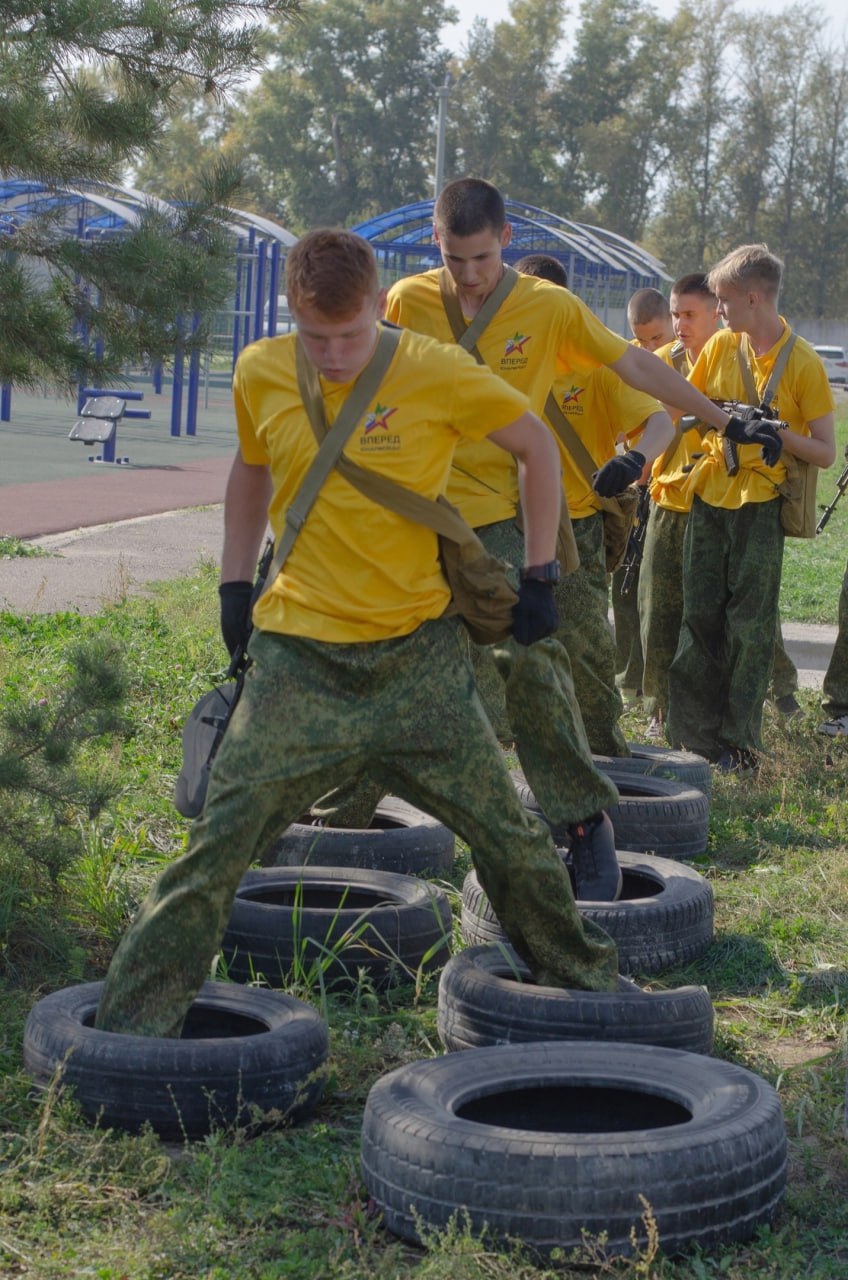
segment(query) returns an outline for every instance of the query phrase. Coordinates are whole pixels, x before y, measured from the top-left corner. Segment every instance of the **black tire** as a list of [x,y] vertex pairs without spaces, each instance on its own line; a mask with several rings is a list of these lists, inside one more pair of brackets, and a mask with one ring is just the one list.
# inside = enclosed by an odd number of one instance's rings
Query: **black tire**
[[467,1212],[472,1228],[521,1239],[544,1256],[554,1249],[580,1249],[583,1232],[606,1236],[605,1255],[632,1255],[631,1230],[640,1245],[645,1241],[643,1196],[657,1224],[660,1246],[669,1255],[751,1237],[757,1227],[772,1220],[784,1195],[787,1147],[784,1121],[775,1089],[738,1065],[668,1048],[599,1042],[562,1041],[483,1048],[405,1065],[377,1081],[368,1095],[363,1124],[361,1164],[365,1187],[381,1209],[388,1229],[407,1240],[419,1241],[415,1215],[427,1227],[443,1228],[458,1210]]
[[[601,926],[616,942],[619,952],[619,966],[622,974],[655,975],[690,963],[708,949],[713,939],[714,917],[713,893],[709,882],[693,868],[676,861],[618,850],[617,855],[622,872],[623,884],[621,897],[615,903],[576,901],[580,914]],[[461,930],[463,939],[471,945],[506,941],[506,937],[473,870],[466,876],[462,891]]]
[[426,813],[396,797],[386,797],[378,806],[369,828],[363,830],[323,826],[307,823],[293,823],[270,849],[263,860],[265,866],[331,866],[359,868],[398,874],[439,875],[449,872],[453,866],[455,843],[453,832]]
[[452,957],[441,974],[438,997],[437,1028],[442,1045],[451,1052],[485,1046],[559,1039],[600,1040],[659,1045],[708,1055],[713,1047],[714,1014],[709,994],[705,987],[688,986],[666,991],[644,991],[622,976],[618,992],[607,993],[566,990],[534,985],[530,971],[510,947],[502,944],[469,948]]
[[596,765],[602,772],[631,772],[639,775],[664,778],[679,782],[701,791],[709,797],[712,789],[712,776],[710,764],[705,758],[692,752],[650,744],[627,742],[632,755],[625,758],[600,755],[592,756]]
[[189,1011],[181,1038],[145,1037],[99,1031],[93,1026],[103,984],[98,982],[65,988],[40,1000],[31,1010],[24,1030],[24,1066],[38,1084],[47,1086],[59,1070],[63,1087],[72,1088],[84,1115],[93,1122],[137,1132],[147,1122],[163,1138],[201,1137],[217,1125],[249,1124],[301,1119],[312,1111],[322,1095],[329,1042],[327,1026],[313,1008],[289,996],[216,982],[205,982]]
[[376,989],[382,989],[396,977],[411,979],[420,968],[427,973],[443,966],[450,954],[451,912],[446,894],[437,885],[407,876],[359,869],[308,868],[269,868],[247,872],[237,890],[221,949],[229,978],[241,983],[262,979],[273,987],[286,985],[292,978],[323,982],[328,989],[342,990],[355,987],[362,972]]
[[[616,847],[633,851],[646,852],[669,858],[694,858],[707,849],[709,817],[709,799],[703,792],[675,781],[610,769],[607,774],[618,789],[620,801],[606,810],[614,826]],[[524,807],[547,820],[524,776],[518,771],[513,771],[514,785]],[[565,828],[550,824],[556,842],[567,843],[568,834]]]

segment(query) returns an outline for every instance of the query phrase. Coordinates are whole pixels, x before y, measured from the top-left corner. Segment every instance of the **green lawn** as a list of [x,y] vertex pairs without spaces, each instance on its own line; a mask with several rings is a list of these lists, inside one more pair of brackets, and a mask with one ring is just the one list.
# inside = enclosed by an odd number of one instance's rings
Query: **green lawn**
[[[787,1198],[778,1221],[751,1241],[675,1262],[650,1252],[627,1262],[607,1258],[601,1243],[556,1271],[536,1265],[519,1250],[505,1254],[461,1228],[429,1240],[426,1252],[405,1246],[386,1233],[358,1178],[358,1143],[363,1104],[372,1081],[395,1065],[437,1053],[435,978],[378,996],[363,986],[354,998],[321,1002],[320,992],[296,991],[326,1010],[331,1029],[332,1056],[326,1094],[312,1123],[259,1136],[222,1130],[200,1143],[166,1146],[149,1134],[133,1138],[82,1124],[70,1099],[33,1094],[21,1064],[22,1026],[29,1007],[49,990],[101,976],[129,915],[156,871],[183,849],[187,825],[170,806],[182,717],[219,671],[224,654],[217,636],[215,577],[209,568],[161,588],[154,601],[128,600],[93,618],[0,616],[0,676],[6,700],[55,697],[72,643],[105,633],[120,643],[128,669],[130,735],[122,744],[96,743],[87,755],[108,761],[119,792],[106,814],[92,824],[80,813],[84,854],[55,882],[0,835],[3,892],[0,896],[2,1036],[0,1051],[0,1276],[109,1280],[399,1280],[546,1280],[556,1276],[672,1280],[826,1277],[841,1280],[848,1274],[848,1175],[844,1126],[848,884],[847,746],[815,736],[816,700],[805,693],[808,719],[788,730],[767,711],[770,757],[756,783],[716,778],[708,853],[697,865],[715,886],[717,935],[714,945],[696,964],[654,980],[654,986],[702,982],[712,993],[717,1015],[716,1055],[758,1071],[778,1089],[786,1119],[791,1157]],[[451,890],[455,910],[469,855],[459,848]],[[631,739],[643,734],[646,722],[631,714],[625,723]]]
[[[786,539],[781,598],[781,613],[784,621],[836,624],[837,618],[837,605],[848,554],[848,495],[842,497],[820,536],[813,540]],[[817,500],[820,510],[824,510],[836,496],[838,480],[846,468],[845,449],[848,444],[848,393],[837,390],[837,456],[834,465],[819,477]]]

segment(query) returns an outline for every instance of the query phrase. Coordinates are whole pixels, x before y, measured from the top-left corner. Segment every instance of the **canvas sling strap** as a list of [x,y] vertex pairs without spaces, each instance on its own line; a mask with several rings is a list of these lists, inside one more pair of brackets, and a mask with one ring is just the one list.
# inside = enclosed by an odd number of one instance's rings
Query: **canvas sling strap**
[[[336,469],[354,487],[366,497],[402,517],[431,529],[439,536],[443,566],[454,596],[453,606],[447,612],[461,613],[473,639],[484,644],[505,638],[511,631],[512,612],[517,596],[508,581],[504,566],[487,552],[477,535],[456,509],[443,497],[432,500],[383,475],[362,467],[339,452],[335,460]],[[337,429],[338,419],[329,430],[316,370],[298,347],[297,373],[300,392],[321,452],[325,442]],[[462,582],[464,565],[472,575],[474,584]],[[401,331],[392,328],[396,341]]]
[[[319,442],[319,448],[295,496],[286,511],[284,523],[267,579],[266,591],[275,580],[286,561],[324,482],[341,455],[344,446],[380,386],[398,345],[400,330],[386,326],[381,329],[375,349],[368,363],[358,376],[331,429],[326,431]],[[296,364],[299,382],[302,363],[312,369],[318,396],[323,406],[315,370],[305,355],[300,340],[296,338]],[[304,401],[309,414],[310,406]]]
[[769,412],[774,398],[796,340],[796,335],[792,333],[778,355],[769,378],[761,394],[758,391],[752,366],[750,344],[747,333],[742,335],[742,340],[737,349],[737,356],[748,402],[752,405],[757,405]]
[[[514,268],[504,265],[503,274],[499,282],[470,323],[466,324],[452,277],[445,267],[440,270],[439,283],[441,298],[455,341],[473,356],[479,365],[486,364],[477,346],[477,342],[517,282],[520,274]],[[579,566],[579,555],[566,502],[563,494],[557,552],[563,574],[574,572]],[[523,514],[519,508],[516,513],[516,522],[523,533]]]
[[[685,430],[689,428],[690,422],[684,423],[684,415],[681,415],[674,426],[674,434],[661,459],[658,474],[665,472],[671,464],[673,458]],[[678,340],[672,347],[669,354],[673,367],[681,376],[685,376],[684,370],[688,362],[687,353],[683,343]]]

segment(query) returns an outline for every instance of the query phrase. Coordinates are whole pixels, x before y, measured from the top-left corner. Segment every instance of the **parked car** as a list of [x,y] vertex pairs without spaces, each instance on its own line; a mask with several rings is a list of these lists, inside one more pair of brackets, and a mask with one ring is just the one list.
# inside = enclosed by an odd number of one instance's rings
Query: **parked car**
[[829,381],[845,385],[848,381],[848,363],[844,347],[826,345],[814,345],[814,349],[824,363]]

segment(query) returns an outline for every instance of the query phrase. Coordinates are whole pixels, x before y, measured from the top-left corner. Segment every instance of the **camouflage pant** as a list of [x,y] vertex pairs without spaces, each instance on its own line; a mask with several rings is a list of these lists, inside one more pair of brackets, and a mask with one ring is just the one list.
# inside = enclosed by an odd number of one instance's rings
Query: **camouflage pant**
[[608,615],[609,593],[603,538],[603,519],[600,513],[573,521],[573,529],[580,557],[580,568],[562,579],[556,591],[559,625],[557,637],[566,649],[570,661],[576,695],[589,743],[593,752],[604,755],[626,756],[630,754],[625,737],[618,723],[623,709],[621,695],[616,685],[615,642]]
[[778,610],[776,621],[774,654],[770,686],[770,693],[775,700],[787,696],[792,695],[798,690],[798,675],[797,670],[786,649],[783,638],[780,614]]
[[768,689],[773,657],[784,540],[779,517],[779,502],[750,503],[736,510],[712,507],[696,496],[686,529],[683,564],[684,612],[678,649],[669,671],[668,735],[672,745],[693,750],[715,761],[726,747],[760,749],[762,709]]
[[103,1030],[162,1036],[175,1036],[219,946],[238,884],[257,854],[329,787],[372,770],[395,793],[436,816],[468,842],[479,878],[513,945],[541,980],[575,988],[613,990],[617,980],[617,950],[605,933],[577,914],[568,877],[545,825],[522,807],[491,729],[475,696],[471,671],[458,651],[456,623],[440,620],[424,624],[408,637],[368,644],[336,645],[258,632],[250,643],[253,660],[242,696],[213,767],[206,806],[192,828],[186,854],[168,866],[155,883],[112,959],[96,1021]]
[[668,707],[668,671],[677,649],[683,610],[683,548],[688,512],[674,511],[652,504],[647,525],[638,588],[638,610],[640,617],[642,651],[644,655],[643,689],[645,697],[645,709],[651,716],[660,715],[666,720]]
[[848,563],[843,578],[838,609],[838,631],[834,647],[823,682],[823,709],[831,717],[839,717],[848,713]]
[[643,690],[644,666],[640,630],[640,621],[638,603],[638,587],[640,567],[631,576],[628,593],[623,594],[624,568],[620,567],[612,576],[611,597],[615,634],[616,656],[616,683],[620,689],[637,692]]
[[[510,639],[498,645],[482,648],[469,644],[475,677],[484,706],[496,725],[505,726],[514,743],[524,772],[545,814],[556,824],[577,822],[617,802],[617,789],[595,765],[574,684],[568,652],[560,630],[555,636],[525,647]],[[516,568],[523,562],[523,537],[512,521],[502,521],[477,530],[487,550]],[[556,600],[562,616],[570,606],[564,605],[562,585]],[[629,754],[623,738],[615,754]]]

